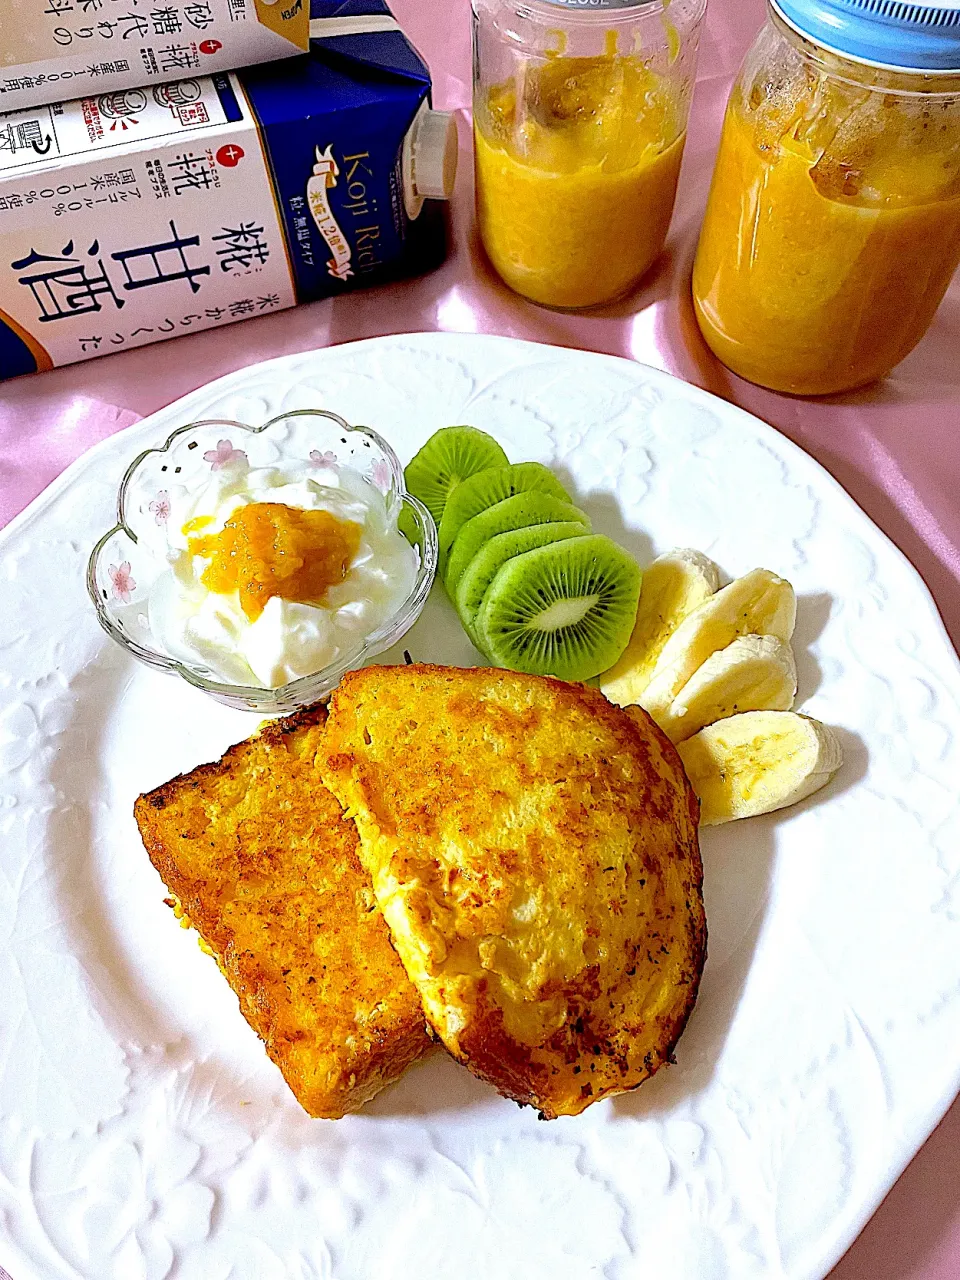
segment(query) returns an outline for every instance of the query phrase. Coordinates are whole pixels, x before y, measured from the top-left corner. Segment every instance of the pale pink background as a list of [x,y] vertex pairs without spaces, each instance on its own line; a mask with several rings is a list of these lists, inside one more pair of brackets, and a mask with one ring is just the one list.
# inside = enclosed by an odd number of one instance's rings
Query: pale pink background
[[[754,411],[817,457],[907,554],[931,587],[955,643],[960,635],[960,281],[956,280],[926,340],[885,383],[866,392],[819,402],[792,400],[756,389],[730,375],[714,360],[698,336],[688,295],[689,272],[727,90],[743,53],[763,18],[763,0],[711,0],[676,215],[665,255],[636,297],[604,314],[572,318],[532,307],[507,291],[491,273],[476,245],[472,222],[472,181],[469,133],[469,0],[394,0],[394,12],[433,67],[436,105],[459,110],[462,168],[453,210],[453,247],[447,265],[423,280],[364,293],[0,385],[0,526],[89,445],[196,387],[229,371],[278,355],[390,332],[432,330],[496,333],[619,354],[663,368]],[[956,1102],[832,1276],[832,1280],[956,1280],[960,1275],[960,1103]]]

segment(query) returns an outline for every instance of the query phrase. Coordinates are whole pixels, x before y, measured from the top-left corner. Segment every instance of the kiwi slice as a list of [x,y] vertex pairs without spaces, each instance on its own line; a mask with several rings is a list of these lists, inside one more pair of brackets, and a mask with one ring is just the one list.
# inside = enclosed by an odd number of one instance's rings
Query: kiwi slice
[[454,600],[461,575],[484,544],[497,535],[529,526],[557,522],[573,522],[582,525],[584,534],[590,531],[589,518],[576,507],[553,496],[535,491],[531,491],[514,495],[488,508],[465,523],[451,548],[443,574],[443,580],[450,598]]
[[439,527],[449,492],[464,480],[482,470],[508,465],[508,459],[500,445],[489,435],[471,426],[462,425],[443,428],[435,432],[405,468],[405,483],[408,491],[423,502]]
[[462,624],[470,636],[474,638],[473,623],[487,589],[501,566],[516,555],[556,541],[585,535],[585,527],[582,523],[566,521],[534,525],[498,534],[485,543],[468,564],[459,579],[455,594],[455,603]]
[[641,579],[639,567],[625,551],[606,536],[593,534],[549,544],[513,557],[500,568],[486,592],[474,624],[480,647],[493,662],[508,669],[578,681],[586,680],[609,668],[620,656],[628,643],[636,617]]
[[540,463],[532,462],[492,468],[477,473],[460,484],[449,495],[438,531],[441,573],[458,533],[466,522],[486,509],[516,494],[533,491],[541,492],[569,502],[569,496],[554,474]]

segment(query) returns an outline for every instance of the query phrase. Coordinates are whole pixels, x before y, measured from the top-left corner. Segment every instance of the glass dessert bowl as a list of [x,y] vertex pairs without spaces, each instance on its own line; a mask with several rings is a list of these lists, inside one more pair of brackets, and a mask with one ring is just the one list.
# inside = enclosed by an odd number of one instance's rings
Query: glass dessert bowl
[[[258,427],[228,420],[206,420],[179,427],[163,444],[140,453],[129,466],[119,487],[117,524],[99,539],[88,561],[87,586],[102,627],[115,642],[141,662],[179,676],[224,704],[265,714],[284,714],[326,698],[346,671],[364,664],[397,642],[419,617],[430,591],[437,565],[437,532],[427,508],[405,490],[402,465],[388,443],[371,428],[351,425],[328,410],[286,412]],[[327,568],[340,559],[326,579],[307,571]]]

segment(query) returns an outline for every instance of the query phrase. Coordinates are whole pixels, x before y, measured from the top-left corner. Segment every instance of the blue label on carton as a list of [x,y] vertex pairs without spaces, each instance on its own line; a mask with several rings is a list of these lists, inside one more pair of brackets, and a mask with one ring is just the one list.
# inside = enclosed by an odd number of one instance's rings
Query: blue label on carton
[[403,255],[410,225],[404,206],[401,167],[403,141],[430,88],[429,73],[398,32],[347,35],[313,41],[309,56],[285,63],[280,76],[275,68],[252,68],[239,77],[262,132],[285,228],[299,301],[313,300],[336,291],[333,286],[368,282]]

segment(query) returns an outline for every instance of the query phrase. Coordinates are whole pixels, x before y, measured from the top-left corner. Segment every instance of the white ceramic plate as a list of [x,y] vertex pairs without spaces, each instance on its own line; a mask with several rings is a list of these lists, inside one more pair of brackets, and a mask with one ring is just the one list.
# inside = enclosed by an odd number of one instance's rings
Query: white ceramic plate
[[[910,565],[815,462],[749,415],[660,373],[618,359],[485,337],[433,335],[381,339],[277,360],[223,378],[95,448],[67,471],[0,539],[0,1259],[16,1280],[581,1280],[638,1280],[664,1271],[674,1280],[738,1280],[821,1277],[839,1257],[945,1109],[960,1083],[960,826],[957,662],[927,593]],[[600,529],[617,537],[643,561],[677,544],[704,549],[732,576],[762,564],[792,579],[800,597],[796,642],[802,708],[839,729],[847,762],[832,787],[789,813],[703,832],[710,954],[697,1007],[679,1047],[678,1063],[633,1094],[597,1105],[580,1118],[539,1123],[441,1056],[414,1069],[359,1116],[335,1123],[307,1119],[237,1011],[236,1000],[191,933],[178,929],[130,816],[133,797],[246,737],[256,721],[129,659],[100,633],[82,583],[91,542],[111,521],[116,485],[130,457],[181,423],[209,415],[255,422],[300,407],[324,407],[383,432],[405,461],[437,426],[468,421],[497,435],[511,457],[553,464]],[[418,659],[471,664],[475,657],[439,588],[403,645]]]

